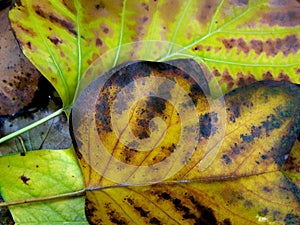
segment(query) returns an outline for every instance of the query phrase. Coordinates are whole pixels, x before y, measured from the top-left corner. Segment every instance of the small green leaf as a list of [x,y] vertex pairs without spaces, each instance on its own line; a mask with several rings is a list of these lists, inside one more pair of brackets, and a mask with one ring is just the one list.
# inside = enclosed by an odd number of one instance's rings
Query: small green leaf
[[[67,149],[58,151],[50,150],[46,150],[29,152],[25,154],[18,154],[6,156],[0,158],[0,190],[3,197],[6,202],[18,202],[27,201],[38,199],[42,199],[37,202],[28,203],[14,206],[14,205],[9,206],[13,217],[16,224],[88,224],[85,219],[84,210],[84,197],[62,198],[58,197],[64,194],[79,191],[83,189],[83,183],[81,171],[78,165],[73,149]],[[52,200],[42,201],[43,198],[50,198]]]

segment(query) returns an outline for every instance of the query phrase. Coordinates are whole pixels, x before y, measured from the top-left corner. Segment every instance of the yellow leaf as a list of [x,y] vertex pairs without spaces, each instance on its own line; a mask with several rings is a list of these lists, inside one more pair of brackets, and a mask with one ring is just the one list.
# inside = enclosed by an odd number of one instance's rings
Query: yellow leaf
[[224,225],[235,224],[298,224],[300,221],[299,212],[300,208],[293,184],[283,176],[281,172],[274,172],[242,178],[219,181],[211,181],[179,183],[171,184],[159,184],[150,186],[130,187],[118,187],[99,190],[87,191],[87,197],[86,214],[90,224],[186,224],[220,224]]
[[[299,132],[299,122],[300,118],[299,105],[299,88],[295,85],[287,83],[269,82],[260,82],[233,91],[225,96],[225,104],[222,104],[222,99],[212,99],[196,80],[201,80],[201,76],[195,76],[167,63],[141,62],[128,63],[101,76],[88,87],[79,98],[74,106],[72,113],[73,132],[78,146],[78,154],[81,161],[87,187],[96,187],[114,184],[138,184],[168,180],[183,180],[216,179],[246,176],[276,171],[282,166]],[[195,61],[187,60],[181,60],[187,64],[195,65]],[[198,67],[199,74],[203,71]]]

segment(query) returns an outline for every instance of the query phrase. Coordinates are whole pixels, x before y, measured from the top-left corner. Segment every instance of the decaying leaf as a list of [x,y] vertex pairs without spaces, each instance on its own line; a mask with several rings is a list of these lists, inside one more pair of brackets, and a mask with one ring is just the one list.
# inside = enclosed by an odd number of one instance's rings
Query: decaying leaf
[[0,59],[1,57],[0,66],[0,115],[11,115],[17,113],[21,109],[28,105],[32,100],[38,87],[38,83],[40,75],[36,69],[28,60],[23,54],[14,36],[9,22],[8,15],[9,7],[7,9],[0,11],[0,19],[1,23],[0,30],[1,35],[0,42]]
[[25,54],[32,62],[53,85],[57,90],[63,100],[65,106],[70,105],[74,100],[81,78],[91,64],[96,61],[107,68],[104,72],[121,63],[134,60],[143,60],[162,61],[184,57],[193,58],[206,63],[225,92],[241,86],[261,80],[267,80],[290,81],[296,83],[300,82],[300,68],[299,63],[300,51],[299,30],[300,22],[299,17],[300,5],[298,0],[284,1],[262,0],[236,1],[228,0],[200,1],[196,0],[184,1],[123,1],[119,0],[112,3],[107,0],[96,2],[74,0],[76,1],[20,0],[10,13],[11,22]]
[[[86,211],[90,224],[188,224],[192,223],[215,224],[258,224],[262,223],[299,224],[299,189],[281,169],[293,143],[299,134],[299,87],[282,81],[300,83],[299,44],[299,1],[256,0],[242,1],[235,0],[197,1],[115,1],[113,5],[108,1],[48,1],[20,0],[10,12],[11,22],[25,54],[57,90],[65,106],[72,105],[79,93],[83,91],[73,107],[72,121],[78,155],[87,187]],[[227,94],[225,100],[212,98],[199,78],[190,71],[169,63],[153,63],[177,58],[192,58],[197,62],[203,62],[213,74],[207,78],[210,85],[218,83]],[[32,177],[23,174],[19,177],[25,189],[33,182]],[[103,74],[86,89],[93,77]],[[233,88],[252,85],[230,92]],[[261,80],[276,80],[255,83]],[[201,74],[201,66],[196,73]],[[132,187],[137,184],[146,186]],[[139,62],[131,60],[149,60]]]
[[[86,211],[90,224],[235,224],[246,224],[264,222],[296,224],[300,219],[298,187],[280,171],[300,131],[300,90],[298,86],[287,82],[262,81],[235,90],[224,96],[224,105],[220,99],[213,101],[208,93],[201,88],[197,75],[187,73],[173,64],[142,61],[127,63],[100,76],[85,90],[75,103],[72,113],[72,124],[77,150],[87,189],[92,188],[87,194]],[[187,65],[195,62],[191,60],[179,60]],[[196,74],[201,74],[201,66]],[[150,187],[151,183],[159,183]]]
[[[61,115],[46,122],[28,131],[17,137],[10,139],[10,140],[0,144],[0,155],[12,154],[18,152],[24,152],[24,147],[26,152],[27,151],[46,149],[64,149],[69,148],[72,144],[71,138],[69,133],[69,129],[67,119],[65,115]],[[58,108],[51,99],[46,109],[41,109],[25,116],[18,116],[17,118],[4,120],[0,130],[1,135],[5,136],[31,124],[36,121],[45,117],[55,112]]]

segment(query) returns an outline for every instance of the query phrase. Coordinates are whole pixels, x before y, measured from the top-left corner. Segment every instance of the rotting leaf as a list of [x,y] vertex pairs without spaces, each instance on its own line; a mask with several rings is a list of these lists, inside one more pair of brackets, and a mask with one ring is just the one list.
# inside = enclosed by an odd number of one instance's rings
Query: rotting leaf
[[1,35],[0,44],[0,59],[1,57],[0,66],[0,116],[11,115],[16,114],[20,110],[29,105],[34,97],[35,94],[38,88],[38,83],[40,75],[36,69],[28,60],[23,54],[14,36],[9,22],[8,15],[9,8],[0,11],[0,19],[1,23],[0,30]]
[[[0,155],[12,154],[18,152],[24,153],[24,147],[26,151],[45,149],[62,149],[69,148],[72,144],[71,137],[70,137],[67,119],[65,115],[61,115],[58,117],[54,118],[39,126],[29,131],[24,133],[18,137],[11,139],[8,141],[0,144]],[[57,110],[58,110],[57,106],[54,104],[53,100],[50,100],[46,110],[43,108],[26,115],[27,116],[19,116],[13,119],[5,119],[2,121],[0,133],[3,136],[7,135],[21,128],[25,127],[34,122],[42,118],[47,116]],[[20,138],[24,141],[24,145],[23,147]]]

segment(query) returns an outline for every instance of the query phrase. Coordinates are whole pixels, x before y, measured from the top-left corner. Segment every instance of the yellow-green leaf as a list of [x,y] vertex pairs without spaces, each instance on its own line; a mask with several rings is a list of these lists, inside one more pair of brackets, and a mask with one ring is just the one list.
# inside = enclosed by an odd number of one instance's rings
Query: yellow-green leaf
[[236,179],[219,181],[193,182],[134,187],[119,187],[87,192],[87,202],[86,213],[90,224],[183,224],[220,224],[224,225],[237,224],[299,224],[300,220],[300,215],[299,194],[292,183],[279,172],[273,172],[260,175]]
[[[19,203],[26,202],[30,202],[30,200],[37,200],[34,202],[18,205],[12,205],[9,207],[16,224],[22,224],[26,225],[33,224],[63,224],[67,223],[72,224],[87,224],[84,213],[84,197],[62,198],[58,196],[83,190],[83,184],[82,175],[77,163],[72,149],[58,151],[48,150],[35,151],[24,154],[18,154],[0,157],[0,192],[6,202],[15,202]],[[48,198],[48,201],[43,201],[43,198]]]
[[114,1],[114,5],[108,0],[97,2],[86,1],[21,0],[12,10],[10,14],[11,22],[25,54],[42,73],[57,89],[66,107],[72,103],[81,78],[87,69],[93,62],[109,69],[122,62],[141,59],[161,61],[183,57],[193,58],[205,62],[225,91],[259,80],[286,80],[296,83],[300,82],[300,66],[299,62],[300,50],[299,30],[300,22],[298,15],[300,11],[300,4],[297,0],[287,1],[250,0],[246,1],[217,0],[211,1],[206,0],[172,1]]

